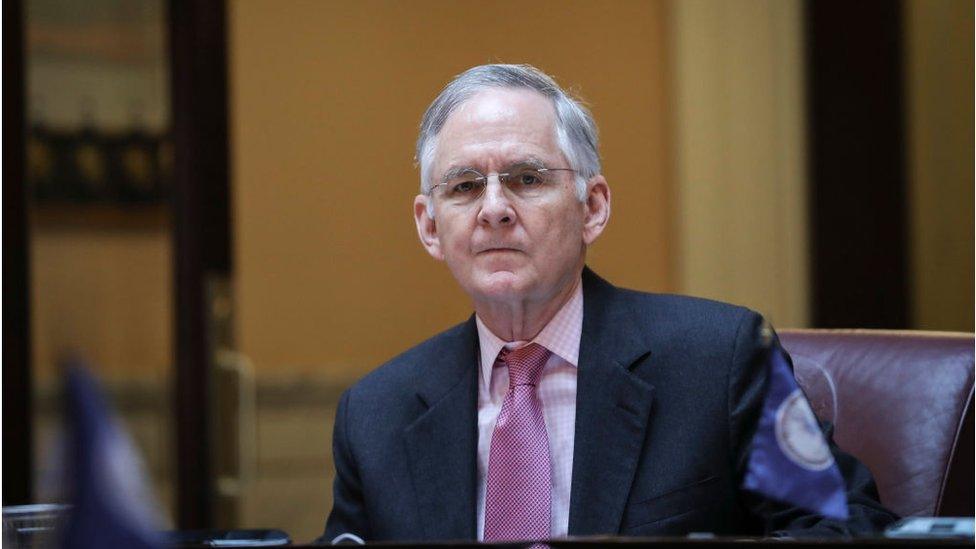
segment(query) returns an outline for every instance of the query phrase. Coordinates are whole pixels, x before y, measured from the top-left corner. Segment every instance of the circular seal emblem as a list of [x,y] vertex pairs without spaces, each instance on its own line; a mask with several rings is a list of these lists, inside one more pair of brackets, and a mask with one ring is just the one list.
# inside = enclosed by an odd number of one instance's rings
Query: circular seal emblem
[[777,443],[781,450],[789,459],[802,468],[814,471],[824,470],[833,463],[833,457],[825,440],[819,429],[814,415],[801,390],[797,388],[783,401],[777,410],[775,424],[775,434]]

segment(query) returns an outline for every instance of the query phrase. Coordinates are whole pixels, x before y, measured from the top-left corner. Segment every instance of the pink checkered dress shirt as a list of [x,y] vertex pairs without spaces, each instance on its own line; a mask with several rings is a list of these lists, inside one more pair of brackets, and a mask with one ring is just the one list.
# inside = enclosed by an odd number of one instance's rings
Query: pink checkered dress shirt
[[[544,368],[538,388],[549,440],[552,488],[551,499],[552,505],[550,529],[551,537],[562,537],[568,534],[568,525],[573,455],[578,359],[583,317],[583,297],[581,280],[577,280],[573,296],[532,341],[545,347],[552,353]],[[480,370],[478,412],[478,465],[477,534],[479,542],[483,540],[484,529],[486,481],[491,441],[496,421],[509,385],[508,369],[492,367],[502,347],[519,348],[531,342],[506,342],[496,336],[483,323],[480,318],[476,318],[480,347]]]

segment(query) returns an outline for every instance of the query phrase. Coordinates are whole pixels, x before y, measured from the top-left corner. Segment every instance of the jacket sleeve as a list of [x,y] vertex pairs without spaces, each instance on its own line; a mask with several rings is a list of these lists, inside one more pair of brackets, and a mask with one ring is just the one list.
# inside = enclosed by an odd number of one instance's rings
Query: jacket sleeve
[[342,396],[337,409],[333,432],[333,454],[335,473],[333,492],[333,506],[326,523],[325,533],[315,542],[329,544],[342,534],[350,534],[367,541],[370,535],[362,486],[355,458],[349,439],[349,419],[351,415],[351,393],[348,389]]
[[[869,470],[855,458],[839,449],[833,442],[829,425],[822,422],[821,426],[846,486],[850,518],[846,521],[825,518],[815,513],[741,489],[741,499],[767,536],[784,537],[825,537],[874,535],[898,518],[880,504],[876,486]],[[769,373],[766,362],[770,345],[780,346],[779,340],[760,315],[749,310],[739,324],[729,377],[729,418],[730,440],[740,487],[745,474],[752,440],[757,428],[764,400]],[[788,360],[791,370],[793,361]]]

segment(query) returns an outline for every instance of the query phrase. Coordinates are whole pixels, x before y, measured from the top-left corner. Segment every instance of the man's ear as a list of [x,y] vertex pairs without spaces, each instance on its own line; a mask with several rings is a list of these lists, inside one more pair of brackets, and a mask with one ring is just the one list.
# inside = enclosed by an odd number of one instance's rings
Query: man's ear
[[585,212],[583,232],[583,240],[586,245],[592,244],[602,233],[608,222],[610,214],[611,193],[608,184],[602,175],[596,175],[587,182],[587,196],[584,204]]
[[438,260],[444,260],[441,248],[435,220],[428,214],[428,205],[429,197],[423,194],[415,196],[414,205],[414,216],[419,238],[426,251],[433,257]]

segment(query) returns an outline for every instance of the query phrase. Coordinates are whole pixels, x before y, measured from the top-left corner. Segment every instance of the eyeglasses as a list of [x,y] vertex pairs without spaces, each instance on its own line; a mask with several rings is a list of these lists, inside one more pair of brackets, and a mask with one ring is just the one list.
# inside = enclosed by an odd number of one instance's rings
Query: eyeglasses
[[[572,168],[548,168],[531,165],[516,165],[503,172],[497,174],[498,179],[511,198],[518,200],[533,200],[547,193],[556,179],[554,172],[566,171],[575,172]],[[450,205],[465,206],[473,204],[483,196],[490,177],[468,167],[455,172],[449,171],[442,182],[430,188],[428,194]]]

